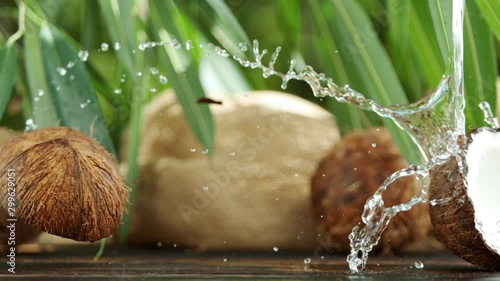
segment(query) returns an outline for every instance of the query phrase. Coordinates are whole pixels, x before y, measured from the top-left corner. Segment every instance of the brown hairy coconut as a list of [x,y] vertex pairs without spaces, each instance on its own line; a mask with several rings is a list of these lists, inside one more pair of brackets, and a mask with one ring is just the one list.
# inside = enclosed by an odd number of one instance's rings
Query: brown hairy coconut
[[[15,241],[16,245],[22,244],[34,240],[42,232],[24,223],[20,220],[16,221],[15,234]],[[11,231],[7,227],[10,223],[6,220],[9,219],[7,210],[0,206],[0,247],[9,247],[8,243]],[[14,138],[19,137],[23,133],[4,128],[0,128],[0,149],[7,143],[14,139]]]
[[214,118],[215,132],[215,145],[212,155],[208,155],[196,139],[189,127],[174,92],[169,91],[159,95],[146,107],[139,159],[141,174],[128,241],[132,244],[144,246],[181,247],[216,250],[232,249],[273,251],[274,246],[281,250],[303,249],[311,250],[317,246],[317,231],[309,201],[309,181],[320,160],[340,137],[332,115],[317,105],[289,94],[269,91],[247,92],[238,96],[218,96],[214,93],[207,95],[223,104],[204,104],[199,106],[209,106]]
[[[127,191],[121,178],[113,157],[93,139],[75,129],[58,127],[41,129],[30,132],[14,139],[4,146],[0,152],[0,187],[0,204],[17,218],[38,229],[55,235],[80,241],[95,241],[110,235],[120,223],[125,207]],[[15,189],[7,189],[13,185]]]
[[[389,133],[385,128],[373,128],[366,130],[353,132],[345,135],[341,140],[322,161],[311,181],[312,189],[311,198],[315,216],[321,229],[327,236],[332,251],[341,252],[346,252],[350,250],[348,237],[353,227],[360,222],[366,201],[392,173],[408,166]],[[386,254],[400,251],[427,236],[431,228],[427,213],[428,206],[420,203],[409,211],[400,213],[392,219],[387,229],[382,235],[379,245],[374,249]],[[382,195],[386,206],[391,206],[399,204],[408,200],[414,195],[420,194],[421,188],[420,184],[412,176],[396,180]]]
[[[482,268],[500,270],[500,191],[498,184],[500,177],[498,170],[500,163],[500,135],[497,130],[482,128],[471,134],[466,145],[465,164],[465,175],[460,172],[457,161],[454,157],[442,165],[435,168],[431,171],[431,182],[429,190],[429,199],[438,202],[430,206],[430,213],[431,221],[435,229],[436,237],[449,249],[463,259]],[[483,228],[483,233],[477,230]],[[467,188],[463,185],[467,181]]]

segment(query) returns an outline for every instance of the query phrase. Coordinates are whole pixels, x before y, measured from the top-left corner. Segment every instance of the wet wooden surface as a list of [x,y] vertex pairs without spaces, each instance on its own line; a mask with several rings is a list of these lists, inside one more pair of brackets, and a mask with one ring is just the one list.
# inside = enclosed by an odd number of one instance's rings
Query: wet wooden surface
[[[500,280],[500,273],[482,271],[468,264],[448,253],[442,253],[430,255],[417,255],[398,257],[370,257],[367,271],[360,274],[351,274],[348,269],[344,255],[334,256],[314,257],[309,253],[268,252],[264,253],[232,252],[206,253],[187,252],[175,249],[135,250],[120,251],[107,249],[105,255],[98,262],[93,262],[92,258],[96,248],[92,247],[81,248],[77,247],[46,253],[19,253],[16,258],[16,273],[12,274],[7,271],[7,265],[3,263],[0,278],[6,280],[26,279],[31,280],[205,280],[209,279],[218,280]],[[414,263],[421,261],[425,268],[417,269]],[[305,264],[304,259],[311,257],[311,263]]]

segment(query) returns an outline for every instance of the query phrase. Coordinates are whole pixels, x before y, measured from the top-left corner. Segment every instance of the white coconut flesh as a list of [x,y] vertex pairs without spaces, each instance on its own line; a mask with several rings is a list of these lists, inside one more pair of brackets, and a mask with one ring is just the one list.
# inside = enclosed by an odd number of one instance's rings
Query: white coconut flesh
[[475,214],[476,229],[480,232],[483,240],[490,249],[500,255],[500,132],[493,132],[485,130],[471,135],[472,139],[468,147],[466,157],[466,163],[468,170],[466,177],[468,187],[467,192],[473,206]]

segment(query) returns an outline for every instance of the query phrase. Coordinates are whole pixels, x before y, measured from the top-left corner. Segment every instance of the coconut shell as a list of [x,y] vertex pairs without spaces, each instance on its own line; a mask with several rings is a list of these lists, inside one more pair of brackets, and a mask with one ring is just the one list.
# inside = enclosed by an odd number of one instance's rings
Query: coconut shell
[[[350,249],[348,237],[353,227],[360,222],[366,201],[391,174],[408,166],[407,162],[399,151],[388,130],[372,128],[367,130],[354,132],[347,134],[333,148],[323,160],[311,180],[312,191],[311,198],[315,216],[321,230],[328,238],[330,249],[335,252],[348,253]],[[392,219],[375,250],[387,254],[401,251],[428,236],[431,228],[428,216],[428,206],[424,204],[415,205],[410,211],[401,212]],[[408,201],[412,196],[421,194],[421,185],[412,177],[403,177],[392,184],[382,195],[386,206],[393,206]]]
[[[15,237],[15,241],[17,246],[18,245],[29,242],[33,240],[38,237],[41,232],[33,227],[26,224],[20,220],[16,222]],[[0,207],[0,246],[5,248],[9,245],[7,244],[10,234],[10,230],[6,228],[8,224],[7,219],[9,218],[8,213],[3,207]],[[15,138],[21,136],[23,133],[4,128],[0,128],[0,149],[6,144]]]
[[450,199],[430,207],[429,211],[432,224],[434,227],[437,239],[445,245],[451,251],[466,261],[482,268],[500,270],[500,256],[489,249],[484,243],[479,232],[475,227],[475,216],[473,206],[467,194],[463,184],[463,177],[459,170],[457,162],[455,158],[451,158],[448,162],[431,170],[430,176],[431,180],[429,191],[429,196],[430,200]]
[[193,135],[173,92],[167,92],[160,95],[146,107],[140,151],[140,179],[133,218],[128,240],[131,244],[169,247],[173,246],[217,250],[271,250],[277,246],[280,250],[303,249],[310,250],[317,246],[317,233],[309,202],[309,180],[321,158],[339,138],[337,127],[330,113],[307,101],[287,94],[268,92],[249,92],[239,97],[217,97],[212,94],[207,96],[222,101],[222,105],[210,104],[215,126],[215,146],[209,157]]
[[8,182],[7,172],[10,168],[15,171],[14,180],[16,188],[14,199],[16,204],[15,217],[38,229],[55,235],[80,241],[95,241],[108,236],[116,229],[120,222],[124,211],[127,191],[121,178],[113,157],[93,139],[78,130],[58,127],[35,130],[19,137],[6,144],[0,151],[0,187],[0,203],[4,208],[8,208],[9,196],[7,188]]

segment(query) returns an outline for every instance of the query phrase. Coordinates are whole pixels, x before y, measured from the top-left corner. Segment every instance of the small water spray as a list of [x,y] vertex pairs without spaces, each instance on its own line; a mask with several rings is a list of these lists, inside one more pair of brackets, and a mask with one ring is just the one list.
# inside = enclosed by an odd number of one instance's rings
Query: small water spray
[[484,121],[493,128],[498,129],[496,128],[500,128],[500,122],[498,118],[493,115],[490,104],[488,102],[484,101],[482,101],[479,105],[480,109],[483,111],[484,117]]

